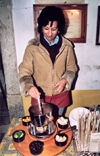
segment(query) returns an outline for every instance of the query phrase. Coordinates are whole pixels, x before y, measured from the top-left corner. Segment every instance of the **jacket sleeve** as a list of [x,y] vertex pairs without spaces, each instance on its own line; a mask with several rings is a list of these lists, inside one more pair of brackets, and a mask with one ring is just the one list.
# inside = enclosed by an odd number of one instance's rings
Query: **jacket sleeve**
[[66,70],[61,79],[64,79],[62,78],[66,79],[66,86],[67,90],[70,90],[71,88],[71,86],[75,77],[75,74],[77,70],[77,66],[75,60],[74,51],[73,53],[73,48],[70,46],[69,46],[67,55],[66,64]]
[[19,65],[19,82],[22,92],[24,96],[28,96],[27,89],[28,89],[33,86],[34,86],[33,81],[33,80],[32,76],[34,71],[33,70],[33,58],[29,48],[28,46],[25,51],[25,52],[22,63]]

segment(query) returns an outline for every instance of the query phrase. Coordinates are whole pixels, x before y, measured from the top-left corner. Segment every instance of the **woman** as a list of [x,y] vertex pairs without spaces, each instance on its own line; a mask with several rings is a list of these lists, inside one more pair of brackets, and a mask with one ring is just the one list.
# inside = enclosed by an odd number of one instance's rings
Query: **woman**
[[70,41],[69,41],[63,37],[65,29],[65,21],[64,16],[60,8],[52,6],[47,6],[47,7],[43,9],[38,19],[38,28],[39,36],[35,38],[30,41],[29,42],[26,48],[22,63],[20,64],[19,68],[19,72],[20,84],[22,88],[23,93],[25,96],[30,95],[32,98],[32,102],[31,100],[32,105],[37,102],[37,98],[40,97],[41,101],[42,102],[51,103],[55,105],[59,108],[59,115],[63,114],[64,110],[69,104],[70,103],[69,98],[69,91],[71,88],[72,83],[75,77],[75,72],[76,74],[77,68],[73,52],[73,47]]

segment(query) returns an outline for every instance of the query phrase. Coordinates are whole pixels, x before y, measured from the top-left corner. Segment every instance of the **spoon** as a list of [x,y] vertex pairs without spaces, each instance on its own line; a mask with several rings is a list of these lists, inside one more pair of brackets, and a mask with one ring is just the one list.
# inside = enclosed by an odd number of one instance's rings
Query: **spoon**
[[40,101],[40,97],[38,97],[37,100],[38,100],[38,104],[40,113],[42,113],[41,105]]
[[53,121],[54,117],[52,116],[48,116],[46,113],[46,117],[47,117],[49,121]]
[[71,127],[66,128],[68,129],[60,130],[58,131],[57,134],[64,133],[62,132],[67,133],[68,132],[76,129],[76,126],[75,125]]
[[[46,113],[46,117],[48,118],[48,125],[52,120],[53,122],[54,117],[52,116],[48,116]],[[41,126],[46,126],[46,124],[45,124]]]

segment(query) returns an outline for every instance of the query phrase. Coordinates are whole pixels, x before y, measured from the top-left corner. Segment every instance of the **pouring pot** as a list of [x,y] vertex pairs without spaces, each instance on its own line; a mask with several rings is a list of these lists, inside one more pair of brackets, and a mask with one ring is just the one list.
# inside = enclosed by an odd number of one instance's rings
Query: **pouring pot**
[[41,103],[41,108],[42,112],[39,111],[39,107],[38,104],[33,104],[35,105],[30,106],[29,111],[32,123],[37,127],[40,127],[48,125],[48,124],[50,121],[48,119],[49,116],[52,116],[52,111],[53,109],[51,105],[46,103]]

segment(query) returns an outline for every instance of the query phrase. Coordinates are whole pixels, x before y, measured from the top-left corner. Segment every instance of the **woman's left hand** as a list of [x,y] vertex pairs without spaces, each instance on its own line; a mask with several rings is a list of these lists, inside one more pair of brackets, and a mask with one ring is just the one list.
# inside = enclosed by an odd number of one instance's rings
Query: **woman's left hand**
[[53,88],[55,89],[52,91],[59,93],[61,93],[65,87],[66,83],[66,80],[65,79],[61,79]]

